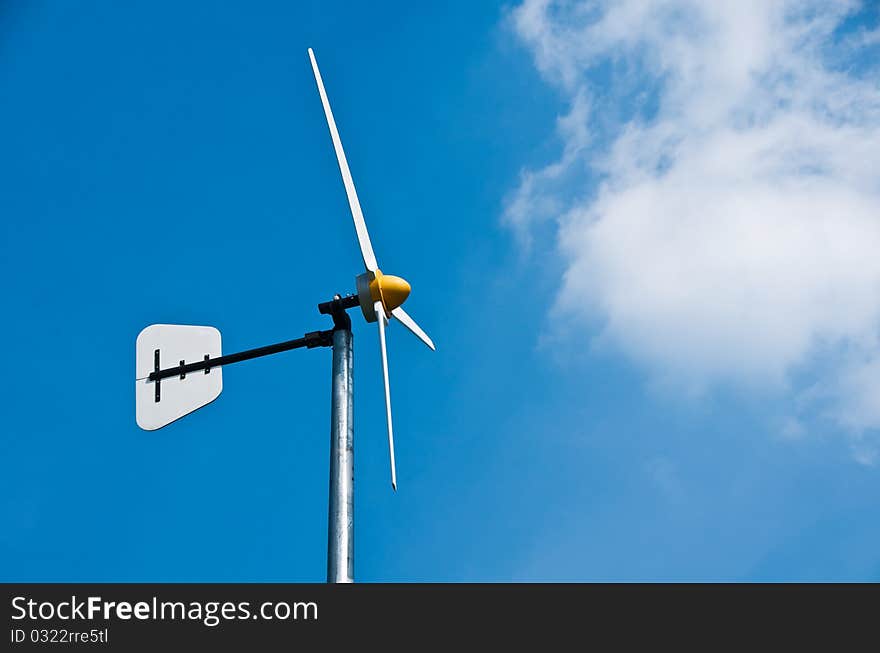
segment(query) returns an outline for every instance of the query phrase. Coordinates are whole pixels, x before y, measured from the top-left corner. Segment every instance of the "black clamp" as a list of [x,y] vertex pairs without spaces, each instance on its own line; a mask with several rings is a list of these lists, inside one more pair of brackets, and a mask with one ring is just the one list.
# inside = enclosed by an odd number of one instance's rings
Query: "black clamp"
[[306,340],[306,347],[310,349],[318,347],[332,346],[332,336],[333,330],[327,330],[325,331],[318,331],[306,333],[303,338]]
[[339,330],[351,330],[351,322],[346,310],[359,305],[358,295],[354,294],[344,297],[344,298],[337,294],[334,299],[328,302],[323,302],[318,305],[319,313],[331,315],[334,322],[334,331]]

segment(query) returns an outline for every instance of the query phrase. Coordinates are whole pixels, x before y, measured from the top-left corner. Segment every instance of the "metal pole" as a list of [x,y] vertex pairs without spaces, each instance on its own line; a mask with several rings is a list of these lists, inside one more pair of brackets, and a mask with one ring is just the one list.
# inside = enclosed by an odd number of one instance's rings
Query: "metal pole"
[[331,441],[330,454],[329,509],[328,522],[328,566],[327,583],[353,583],[353,379],[353,338],[349,323],[346,328],[338,328],[333,332],[332,347]]

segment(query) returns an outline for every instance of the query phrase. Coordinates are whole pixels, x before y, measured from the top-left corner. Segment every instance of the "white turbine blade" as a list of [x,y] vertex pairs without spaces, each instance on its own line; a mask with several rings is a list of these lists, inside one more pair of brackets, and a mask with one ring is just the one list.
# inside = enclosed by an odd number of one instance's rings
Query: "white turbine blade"
[[389,377],[387,355],[385,328],[387,324],[387,319],[381,302],[376,302],[374,307],[378,317],[379,334],[383,373],[387,424],[392,486],[396,492],[396,473],[392,421]]
[[405,327],[415,335],[432,350],[436,350],[434,343],[430,338],[408,314],[400,306],[392,310],[392,316],[402,323]]
[[308,52],[333,143],[354,222],[361,251],[366,269],[375,273],[378,267],[355,188],[337,128],[313,51],[309,47]]

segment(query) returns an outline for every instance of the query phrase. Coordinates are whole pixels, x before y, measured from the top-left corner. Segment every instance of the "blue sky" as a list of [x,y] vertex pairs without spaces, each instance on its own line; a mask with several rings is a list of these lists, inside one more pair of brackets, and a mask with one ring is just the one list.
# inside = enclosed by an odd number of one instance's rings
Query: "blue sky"
[[[880,477],[874,464],[877,433],[875,271],[850,244],[876,245],[877,179],[841,164],[852,143],[877,143],[875,6],[819,17],[808,39],[749,63],[768,78],[797,79],[794,86],[751,86],[734,64],[721,92],[702,93],[704,73],[684,66],[705,44],[679,32],[669,13],[637,17],[645,29],[630,43],[603,24],[607,42],[581,49],[603,10],[463,2],[429,6],[389,2],[330,10],[326,3],[110,3],[10,2],[0,12],[0,201],[6,314],[0,325],[4,346],[0,579],[11,581],[322,581],[325,575],[330,351],[297,351],[235,365],[224,371],[224,392],[215,403],[160,431],[145,433],[134,425],[134,340],[149,323],[210,324],[222,330],[226,352],[288,339],[328,325],[314,305],[350,290],[362,263],[306,51],[316,51],[380,264],[414,285],[406,307],[438,343],[434,354],[399,327],[389,333],[399,492],[390,492],[377,335],[355,314],[356,579],[364,581],[653,580],[880,580]],[[781,246],[777,232],[810,233],[807,222],[786,224],[802,207],[783,205],[760,184],[706,164],[718,152],[768,174],[772,185],[796,188],[808,163],[825,170],[804,192],[811,206],[848,206],[836,259],[809,237]],[[639,240],[652,207],[711,206],[745,206],[735,220],[713,213],[687,241],[681,224],[659,223],[660,240]],[[730,255],[720,269],[698,256],[720,234],[743,232],[779,256]],[[807,158],[763,159],[806,123],[818,135]],[[709,170],[696,186],[737,190],[744,202],[680,192],[676,175],[691,176]],[[768,98],[768,111],[743,122],[735,108],[743,98]],[[706,32],[730,36],[735,16],[705,16]],[[776,295],[730,279],[785,279]],[[840,104],[813,110],[816,88],[835,90]],[[681,47],[652,68],[660,34]],[[745,27],[757,41],[776,17],[760,15]],[[786,263],[825,256],[813,276]],[[856,163],[868,170],[877,153],[857,151]],[[634,170],[632,148],[654,158]],[[669,265],[670,260],[692,262],[688,275]],[[687,279],[710,279],[710,294]],[[743,327],[729,325],[729,305]]]

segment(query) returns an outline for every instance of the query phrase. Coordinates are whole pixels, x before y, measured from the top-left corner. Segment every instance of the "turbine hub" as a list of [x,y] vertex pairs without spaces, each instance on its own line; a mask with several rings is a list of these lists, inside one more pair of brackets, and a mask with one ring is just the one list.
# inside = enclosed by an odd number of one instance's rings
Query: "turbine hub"
[[370,291],[373,301],[381,301],[387,313],[389,313],[395,308],[403,304],[411,292],[411,287],[409,283],[402,278],[390,275],[385,275],[377,270],[375,278],[370,284]]
[[390,317],[392,311],[403,304],[411,292],[411,286],[405,279],[391,275],[385,275],[378,269],[374,272],[368,272],[357,277],[358,298],[364,315],[368,322],[375,322],[377,318],[374,306],[376,301],[381,302],[387,316]]

